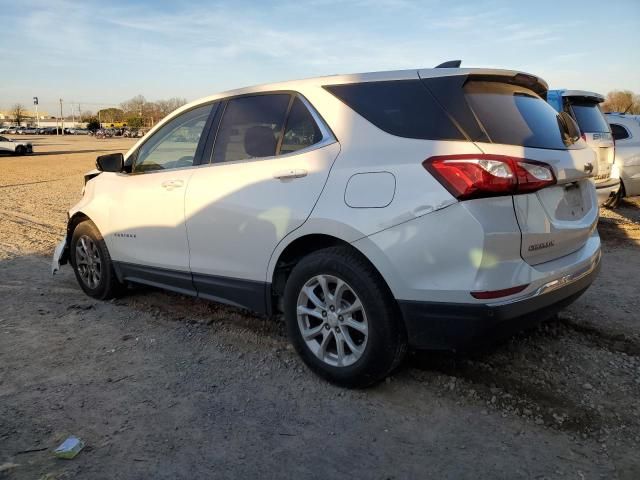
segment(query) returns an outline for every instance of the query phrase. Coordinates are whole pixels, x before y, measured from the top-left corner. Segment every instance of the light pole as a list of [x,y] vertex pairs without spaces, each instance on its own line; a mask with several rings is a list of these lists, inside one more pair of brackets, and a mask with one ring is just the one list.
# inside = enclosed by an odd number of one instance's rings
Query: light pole
[[64,137],[64,126],[63,107],[63,99],[61,98],[59,99],[60,105],[60,116],[61,122],[62,134]]
[[33,101],[35,106],[35,110],[37,123],[37,127],[40,128],[38,110],[38,106],[39,100],[38,102],[38,97],[33,97]]

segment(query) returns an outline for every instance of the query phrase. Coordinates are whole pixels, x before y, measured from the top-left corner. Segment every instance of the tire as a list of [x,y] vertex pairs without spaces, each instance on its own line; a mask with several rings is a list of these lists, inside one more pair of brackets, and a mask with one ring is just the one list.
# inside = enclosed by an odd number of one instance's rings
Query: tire
[[[315,373],[337,385],[353,388],[362,388],[379,382],[395,369],[403,359],[407,349],[406,335],[397,305],[383,279],[371,264],[357,252],[348,247],[331,247],[313,253],[305,257],[295,265],[286,283],[284,295],[285,317],[289,339],[302,359]],[[299,313],[300,309],[313,314]],[[307,334],[307,339],[303,338],[303,329]],[[357,306],[360,300],[361,308]]]
[[15,153],[18,155],[25,155],[26,153],[26,149],[24,146],[20,145],[16,147]]
[[120,295],[124,289],[123,285],[117,280],[110,255],[103,238],[96,226],[92,222],[87,220],[77,225],[73,232],[70,248],[70,260],[77,280],[82,289],[87,295],[100,300],[106,300]]
[[620,183],[620,187],[617,192],[607,199],[603,205],[604,206],[611,209],[614,209],[619,207],[626,194],[625,188],[621,179]]

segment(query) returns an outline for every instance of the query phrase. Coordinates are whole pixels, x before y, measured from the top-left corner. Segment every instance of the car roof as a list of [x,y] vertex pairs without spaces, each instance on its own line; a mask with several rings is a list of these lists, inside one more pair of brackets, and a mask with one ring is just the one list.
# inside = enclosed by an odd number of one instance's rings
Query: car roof
[[640,115],[616,113],[605,113],[606,118],[609,123],[617,123],[629,126],[630,125],[636,126],[640,125]]
[[291,90],[296,91],[300,89],[333,85],[382,81],[404,80],[462,75],[472,75],[514,77],[518,75],[523,75],[536,82],[541,89],[547,90],[548,86],[545,81],[534,75],[518,71],[502,69],[480,68],[428,68],[426,69],[413,69],[330,75],[281,82],[260,84],[225,91],[201,98],[187,104],[176,111],[184,111],[200,104],[223,98],[262,92]]

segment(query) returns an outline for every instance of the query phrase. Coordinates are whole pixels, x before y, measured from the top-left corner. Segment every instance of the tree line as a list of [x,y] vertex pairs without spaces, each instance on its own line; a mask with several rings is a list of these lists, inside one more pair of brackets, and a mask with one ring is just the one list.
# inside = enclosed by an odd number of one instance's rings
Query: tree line
[[[92,127],[99,128],[99,124],[123,123],[132,128],[151,127],[174,110],[186,104],[186,99],[175,97],[167,99],[154,101],[147,101],[144,96],[138,95],[120,104],[119,107],[112,107],[99,110],[97,112],[87,111],[82,112],[79,116],[80,121],[88,124]],[[23,104],[15,103],[9,113],[15,123],[19,125],[24,121],[28,119],[26,107]]]
[[[147,101],[143,95],[138,95],[120,104],[120,108],[113,107],[99,110],[91,119],[96,119],[103,123],[124,123],[131,128],[151,127],[174,110],[186,104],[186,99],[175,97],[164,100]],[[87,118],[82,121],[89,121]]]

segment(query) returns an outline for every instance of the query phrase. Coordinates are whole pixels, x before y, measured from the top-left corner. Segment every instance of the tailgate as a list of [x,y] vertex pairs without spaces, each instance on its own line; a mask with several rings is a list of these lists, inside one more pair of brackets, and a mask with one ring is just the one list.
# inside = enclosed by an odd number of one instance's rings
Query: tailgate
[[596,226],[598,218],[598,210],[595,189],[585,170],[586,164],[594,162],[594,152],[589,148],[570,150],[550,150],[491,144],[477,144],[486,153],[501,153],[545,162],[552,166],[559,183],[530,194],[512,196],[517,220],[522,234],[521,249],[521,256],[527,263],[534,265],[552,260],[571,253],[581,248],[586,242]]

